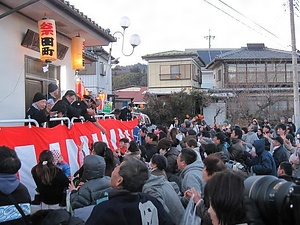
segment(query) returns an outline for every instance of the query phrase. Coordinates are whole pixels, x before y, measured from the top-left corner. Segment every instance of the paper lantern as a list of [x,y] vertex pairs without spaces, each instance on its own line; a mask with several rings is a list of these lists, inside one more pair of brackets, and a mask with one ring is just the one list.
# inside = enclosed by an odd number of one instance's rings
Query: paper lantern
[[81,70],[85,68],[84,61],[84,55],[85,39],[80,37],[81,36],[77,36],[72,38],[71,50],[72,58],[72,68],[75,70]]
[[40,57],[41,61],[55,61],[57,58],[57,49],[56,30],[55,21],[51,19],[43,19],[39,21],[38,20],[39,37]]

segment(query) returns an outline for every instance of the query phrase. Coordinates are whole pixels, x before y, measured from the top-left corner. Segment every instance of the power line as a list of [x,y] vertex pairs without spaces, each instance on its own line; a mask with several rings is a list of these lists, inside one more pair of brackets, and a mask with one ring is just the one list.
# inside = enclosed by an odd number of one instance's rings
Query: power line
[[[222,9],[211,3],[207,0],[203,0],[207,3],[213,7],[227,15],[240,23],[252,30],[261,35],[266,37],[266,38],[270,39],[270,38],[261,32],[257,30],[249,25],[245,23],[239,19],[231,15]],[[285,47],[287,47],[282,44],[278,42],[275,42],[285,48]],[[278,38],[281,42],[282,40],[277,37],[277,40]]]
[[270,34],[278,39],[280,38],[274,34],[273,33],[262,26],[249,18],[232,7],[227,4],[221,0],[217,0],[226,6],[231,9],[235,12],[247,19],[256,25]]

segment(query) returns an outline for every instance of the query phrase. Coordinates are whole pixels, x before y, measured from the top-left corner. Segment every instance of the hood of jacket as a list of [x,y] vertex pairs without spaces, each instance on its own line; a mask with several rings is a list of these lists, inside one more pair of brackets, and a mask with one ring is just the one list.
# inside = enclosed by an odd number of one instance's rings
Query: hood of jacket
[[202,174],[202,171],[204,167],[204,165],[202,161],[203,160],[201,160],[197,158],[196,161],[188,165],[181,171],[180,176],[182,178],[183,178],[185,174],[191,171],[193,171],[197,173]]
[[260,140],[255,140],[253,146],[254,144],[255,150],[257,155],[261,155],[262,153],[265,149],[265,139],[258,139]]
[[160,186],[159,187],[165,182],[166,182],[166,180],[164,176],[162,176],[150,175],[149,179],[147,181],[144,185],[144,189],[145,188],[156,186]]
[[104,158],[100,156],[96,155],[89,155],[84,158],[84,166],[83,179],[85,180],[89,180],[99,178],[103,178],[101,177],[105,176],[105,172],[106,164]]

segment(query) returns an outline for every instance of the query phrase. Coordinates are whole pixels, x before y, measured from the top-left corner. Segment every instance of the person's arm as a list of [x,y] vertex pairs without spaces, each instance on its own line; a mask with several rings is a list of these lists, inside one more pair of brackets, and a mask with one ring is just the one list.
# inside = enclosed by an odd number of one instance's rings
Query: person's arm
[[100,129],[103,134],[106,134],[106,129],[100,125],[101,124],[97,121],[93,122],[93,123],[96,127]]

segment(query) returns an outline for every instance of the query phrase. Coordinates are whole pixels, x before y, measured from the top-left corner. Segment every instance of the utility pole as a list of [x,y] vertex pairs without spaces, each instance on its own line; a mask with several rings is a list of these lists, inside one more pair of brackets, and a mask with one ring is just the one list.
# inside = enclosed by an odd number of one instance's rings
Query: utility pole
[[297,130],[300,126],[300,122],[299,101],[299,91],[298,72],[297,62],[296,45],[295,31],[294,14],[294,7],[293,0],[289,0],[290,12],[290,16],[291,36],[292,54],[292,58],[293,78],[293,87],[294,107],[294,115],[295,123]]
[[215,37],[216,36],[212,36],[210,33],[210,28],[209,31],[209,35],[208,36],[204,36],[204,38],[209,40],[209,48],[211,48],[211,39],[214,39]]

